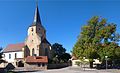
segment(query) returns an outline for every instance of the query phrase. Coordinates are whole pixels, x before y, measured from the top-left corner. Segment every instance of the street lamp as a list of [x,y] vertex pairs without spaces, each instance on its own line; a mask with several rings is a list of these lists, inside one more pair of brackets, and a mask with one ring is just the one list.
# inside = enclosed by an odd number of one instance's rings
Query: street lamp
[[105,56],[106,64],[106,70],[107,68],[107,60],[108,56]]
[[84,72],[85,70],[85,57],[83,57],[84,63]]

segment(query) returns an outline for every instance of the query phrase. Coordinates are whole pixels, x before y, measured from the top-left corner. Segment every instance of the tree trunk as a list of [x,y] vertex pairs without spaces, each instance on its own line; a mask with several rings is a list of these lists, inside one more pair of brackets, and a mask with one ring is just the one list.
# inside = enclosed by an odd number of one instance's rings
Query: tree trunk
[[90,64],[90,68],[93,68],[93,61],[91,61]]

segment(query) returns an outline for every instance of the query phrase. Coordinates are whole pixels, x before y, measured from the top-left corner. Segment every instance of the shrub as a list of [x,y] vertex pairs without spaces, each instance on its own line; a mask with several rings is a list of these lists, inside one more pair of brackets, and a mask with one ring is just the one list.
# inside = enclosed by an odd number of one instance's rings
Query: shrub
[[75,64],[76,65],[80,66],[81,61],[80,63],[80,61],[76,61]]

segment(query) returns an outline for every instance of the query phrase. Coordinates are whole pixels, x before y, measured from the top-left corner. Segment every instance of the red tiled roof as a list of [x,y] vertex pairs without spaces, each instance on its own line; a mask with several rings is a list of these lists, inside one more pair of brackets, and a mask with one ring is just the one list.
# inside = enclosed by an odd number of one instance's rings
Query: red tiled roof
[[26,59],[26,63],[48,63],[48,59],[47,56],[28,56]]
[[5,52],[11,52],[22,51],[22,48],[26,45],[23,43],[19,43],[17,44],[10,44],[2,51]]

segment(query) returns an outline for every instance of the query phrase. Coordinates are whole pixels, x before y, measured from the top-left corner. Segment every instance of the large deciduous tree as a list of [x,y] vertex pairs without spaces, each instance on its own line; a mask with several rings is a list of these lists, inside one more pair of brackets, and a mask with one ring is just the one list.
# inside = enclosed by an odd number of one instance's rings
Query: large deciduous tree
[[103,18],[96,16],[92,17],[87,23],[87,24],[82,27],[81,32],[79,35],[78,39],[76,43],[73,48],[73,55],[76,56],[76,57],[82,59],[80,58],[87,57],[85,58],[89,59],[90,63],[90,67],[92,67],[93,61],[93,59],[95,59],[99,58],[100,60],[104,60],[104,58],[106,55],[110,58],[112,59],[115,58],[116,54],[117,56],[120,55],[120,53],[117,51],[120,51],[119,47],[117,42],[118,42],[120,37],[118,33],[116,33],[116,24],[112,23],[107,23],[107,20]]
[[60,44],[58,43],[54,43],[51,48],[52,48],[53,59],[53,63],[64,63],[69,62],[67,61],[71,58],[70,54],[66,53],[66,49]]
[[66,51],[65,47],[64,49],[62,45],[58,43],[54,43],[51,48],[52,48],[54,58],[55,56],[59,56],[65,53]]

